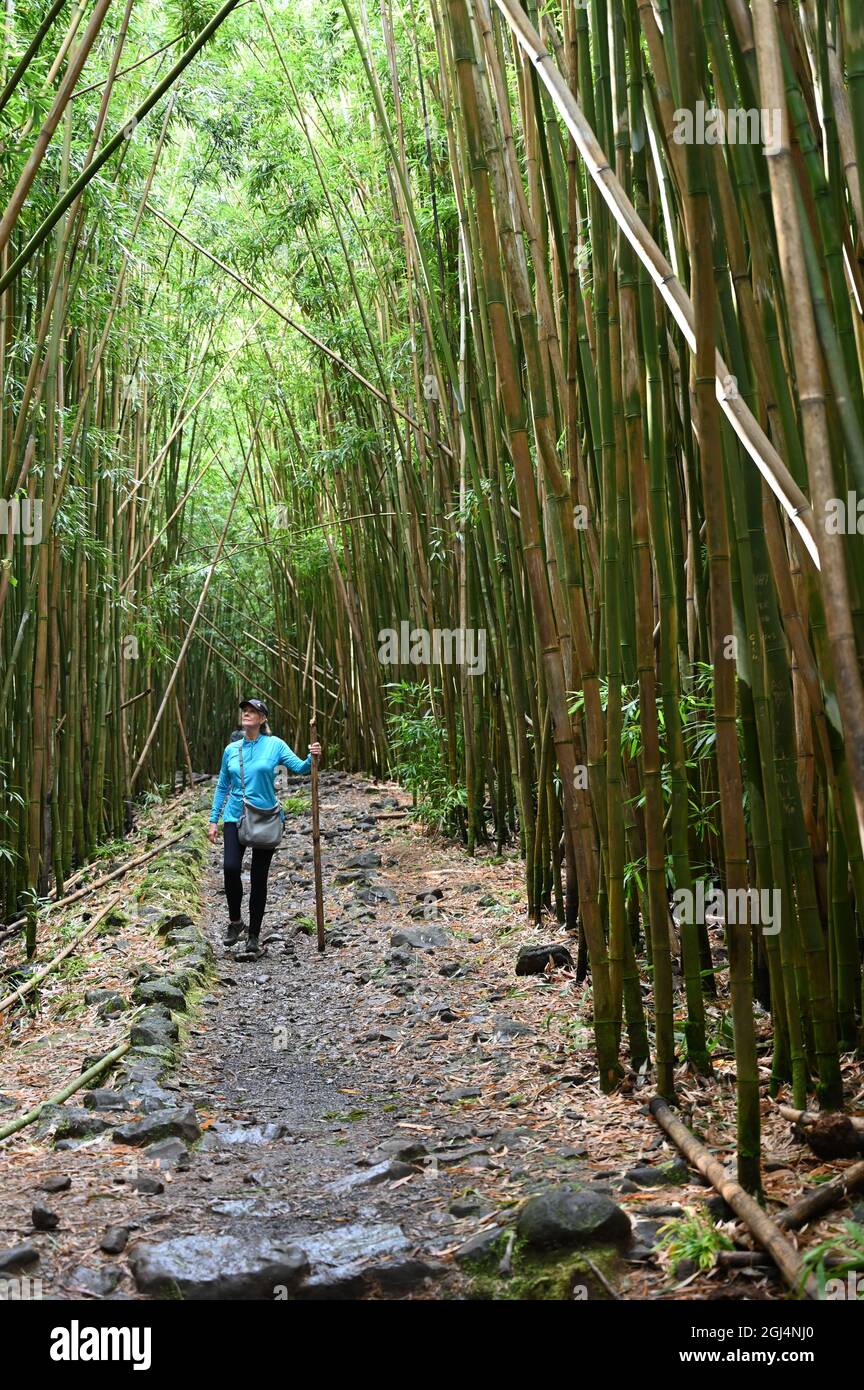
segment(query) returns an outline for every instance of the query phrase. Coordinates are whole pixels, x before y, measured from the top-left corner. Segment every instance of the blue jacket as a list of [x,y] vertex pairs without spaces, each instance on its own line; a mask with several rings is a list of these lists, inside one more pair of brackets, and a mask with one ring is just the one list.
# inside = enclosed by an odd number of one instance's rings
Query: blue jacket
[[243,809],[240,772],[240,749],[242,745],[246,800],[252,805],[267,809],[277,804],[275,789],[275,773],[278,766],[283,765],[296,774],[305,774],[311,771],[311,754],[302,762],[284,740],[273,735],[260,734],[254,742],[245,738],[228,744],[224,751],[210,818],[211,823],[217,823],[221,814],[224,822],[239,822]]

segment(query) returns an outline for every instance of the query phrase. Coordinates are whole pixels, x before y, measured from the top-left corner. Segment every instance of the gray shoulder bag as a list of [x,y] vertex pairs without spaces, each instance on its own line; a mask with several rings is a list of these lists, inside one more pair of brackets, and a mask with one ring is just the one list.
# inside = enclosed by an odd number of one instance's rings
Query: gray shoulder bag
[[238,838],[241,845],[265,849],[275,849],[281,841],[284,825],[279,804],[271,808],[260,808],[248,803],[245,797],[245,786],[242,745],[238,748],[240,766],[241,790],[243,810],[238,826]]

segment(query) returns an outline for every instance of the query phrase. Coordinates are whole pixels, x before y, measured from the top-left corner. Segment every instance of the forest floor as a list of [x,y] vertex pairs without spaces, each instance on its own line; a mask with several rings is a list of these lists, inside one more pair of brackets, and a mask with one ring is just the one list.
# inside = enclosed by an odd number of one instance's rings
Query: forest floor
[[[0,1146],[0,1275],[28,1270],[47,1298],[231,1297],[494,1298],[777,1298],[783,1289],[764,1269],[701,1272],[664,1253],[656,1239],[663,1222],[689,1219],[710,1205],[712,1220],[732,1215],[681,1161],[648,1113],[649,1089],[633,1076],[611,1098],[599,1092],[590,1025],[590,990],[568,967],[517,978],[514,965],[521,944],[568,941],[552,918],[539,929],[521,914],[522,868],[517,856],[467,855],[428,838],[403,813],[411,804],[402,789],[340,774],[323,774],[321,815],[327,950],[316,950],[308,782],[292,785],[294,811],[272,869],[261,959],[241,960],[221,944],[226,921],[219,850],[209,849],[200,924],[215,956],[207,983],[192,996],[176,1066],[157,1079],[142,1071],[136,1095],[103,1079],[82,1103],[105,1123],[97,1135],[59,1130],[56,1111]],[[0,1126],[49,1094],[125,1036],[122,1012],[101,1019],[92,989],[127,993],[163,963],[163,946],[135,915],[43,990],[37,1012],[18,1009],[0,1041]],[[540,1196],[552,1211],[564,1183],[598,1195],[597,1238],[577,1249],[537,1248],[518,1215],[527,1198]],[[780,1204],[838,1170],[803,1150],[766,1102],[766,1190]],[[680,1073],[686,1118],[720,1157],[734,1159],[734,1077],[721,1063],[715,1085]],[[150,1118],[174,1114],[148,1149],[117,1142],[113,1131],[144,1109]],[[611,1204],[630,1219],[632,1236],[622,1241],[610,1213]],[[205,799],[198,790],[177,800],[206,819]],[[81,1091],[63,1109],[82,1117]]]

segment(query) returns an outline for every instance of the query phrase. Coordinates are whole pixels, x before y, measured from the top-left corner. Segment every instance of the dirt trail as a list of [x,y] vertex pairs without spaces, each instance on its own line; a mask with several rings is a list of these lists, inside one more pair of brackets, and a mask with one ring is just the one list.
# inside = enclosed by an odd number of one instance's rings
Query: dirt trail
[[[195,1143],[182,1124],[150,1148],[131,1149],[113,1141],[111,1130],[57,1153],[49,1135],[26,1131],[1,1153],[0,1250],[24,1242],[39,1250],[43,1296],[125,1298],[180,1292],[189,1297],[565,1297],[577,1274],[589,1282],[591,1296],[644,1296],[660,1279],[647,1253],[663,1213],[673,1214],[686,1188],[661,1193],[624,1182],[631,1219],[648,1218],[606,1276],[596,1265],[532,1265],[530,1285],[507,1279],[516,1209],[525,1197],[571,1181],[619,1198],[622,1169],[641,1160],[655,1164],[674,1158],[637,1100],[621,1096],[600,1100],[588,1026],[579,1019],[586,992],[566,969],[517,979],[513,968],[520,943],[548,939],[519,914],[521,866],[517,858],[469,860],[458,848],[434,846],[397,811],[408,804],[404,792],[336,773],[322,777],[323,864],[328,946],[323,958],[316,950],[307,782],[292,785],[297,804],[272,870],[261,960],[236,961],[221,943],[226,921],[218,850],[211,850],[203,927],[215,954],[213,977],[195,1004],[181,1061],[154,1089],[150,1110],[191,1107],[204,1135]],[[30,1210],[39,1201],[60,1217],[56,1230],[34,1233]],[[38,1187],[51,1174],[71,1177],[69,1190],[45,1195]],[[119,1230],[116,1253],[99,1248],[108,1228]],[[111,1125],[129,1119],[121,1094]]]

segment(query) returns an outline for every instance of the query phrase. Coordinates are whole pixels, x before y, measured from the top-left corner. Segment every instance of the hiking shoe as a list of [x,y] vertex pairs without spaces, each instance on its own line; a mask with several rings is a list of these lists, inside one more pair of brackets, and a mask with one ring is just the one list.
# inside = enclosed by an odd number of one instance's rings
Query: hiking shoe
[[247,934],[246,939],[242,947],[236,954],[236,959],[257,959],[262,954],[258,935]]
[[244,926],[242,921],[235,922],[229,922],[226,934],[223,940],[223,944],[229,947],[234,945],[240,938],[244,930]]

